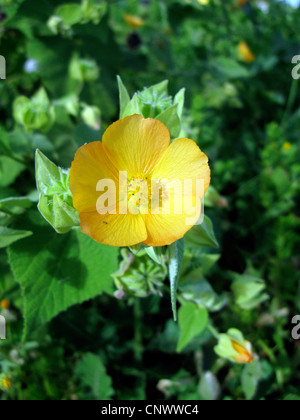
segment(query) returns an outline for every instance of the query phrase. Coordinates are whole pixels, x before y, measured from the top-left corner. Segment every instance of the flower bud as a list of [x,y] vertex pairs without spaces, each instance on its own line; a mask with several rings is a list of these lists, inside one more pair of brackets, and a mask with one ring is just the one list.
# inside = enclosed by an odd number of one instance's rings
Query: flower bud
[[98,24],[107,11],[107,4],[105,1],[101,0],[83,0],[81,5],[82,17],[82,23],[87,23],[91,21],[95,24]]
[[232,285],[232,289],[235,297],[235,301],[238,306],[246,310],[250,310],[256,307],[260,304],[268,299],[268,294],[263,293],[266,288],[265,282],[261,279],[248,275],[235,275],[235,279]]
[[73,208],[73,202],[72,195],[69,189],[69,170],[64,170],[53,163],[37,149],[36,156],[36,178],[37,186],[40,196],[38,207],[39,211],[49,224],[51,224],[57,233],[66,233],[72,228],[80,225],[80,223],[77,210]]
[[184,105],[185,95],[185,89],[181,89],[174,98],[168,95],[168,82],[167,80],[147,88],[142,91],[135,93],[131,100],[127,91],[121,79],[118,77],[121,106],[120,119],[135,114],[139,114],[146,118],[154,118],[164,123],[169,130],[173,140],[179,136],[181,129],[181,119]]
[[101,126],[101,112],[98,108],[94,106],[84,105],[83,109],[81,113],[81,116],[85,124],[87,124],[87,125],[95,130],[99,130]]
[[12,387],[12,383],[9,375],[3,374],[1,375],[0,376],[0,389],[5,390],[7,390],[11,388]]
[[113,275],[115,283],[119,290],[124,291],[127,295],[131,295],[142,298],[150,295],[159,293],[159,289],[162,285],[167,273],[165,267],[157,265],[148,257],[144,251],[141,251],[135,258],[132,253],[126,249],[122,249],[121,253],[123,258],[118,272]]
[[52,126],[55,120],[55,111],[49,100],[48,96],[44,88],[42,88],[30,99],[24,96],[19,97],[14,101],[13,108],[13,114],[16,122],[20,124],[24,127],[27,132],[37,130],[45,132],[49,130]]
[[1,299],[0,305],[1,309],[6,310],[10,308],[10,302],[8,300],[4,299],[2,301]]
[[145,23],[143,19],[137,16],[136,16],[129,14],[125,14],[124,17],[125,22],[133,29],[137,29],[145,25]]
[[47,25],[51,32],[56,35],[60,34],[64,36],[70,36],[72,32],[71,27],[71,26],[66,23],[63,19],[62,17],[54,15],[49,18],[47,22]]
[[212,186],[210,186],[207,191],[205,197],[205,205],[209,207],[228,207],[228,202],[226,198],[220,195],[216,189]]
[[242,333],[238,330],[234,329],[230,329],[226,334],[220,334],[218,344],[215,348],[215,352],[221,357],[231,361],[238,364],[249,364],[253,362],[254,358],[252,351],[251,343],[245,340]]
[[75,80],[81,83],[86,82],[92,82],[98,79],[99,75],[99,68],[94,60],[80,58],[76,55],[74,55],[71,61],[69,70],[70,72],[70,77]]

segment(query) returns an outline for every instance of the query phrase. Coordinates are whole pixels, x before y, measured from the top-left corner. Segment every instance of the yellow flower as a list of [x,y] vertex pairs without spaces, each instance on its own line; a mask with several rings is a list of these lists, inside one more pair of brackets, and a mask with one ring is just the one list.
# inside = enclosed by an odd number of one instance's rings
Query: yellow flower
[[292,148],[292,144],[289,142],[285,142],[283,145],[283,151],[288,151]]
[[210,0],[198,0],[198,2],[202,5],[208,5],[210,2]]
[[7,308],[8,310],[10,306],[10,302],[8,300],[4,299],[0,302],[0,305],[1,309],[6,310]]
[[7,389],[11,388],[12,384],[12,383],[9,379],[5,378],[2,379],[2,384],[3,388]]
[[141,18],[140,17],[129,14],[125,14],[124,17],[125,22],[133,29],[137,29],[145,25],[145,21]]
[[239,44],[238,49],[239,56],[246,62],[250,63],[256,60],[256,58],[252,51],[251,51],[249,47],[245,41],[241,41]]
[[70,177],[70,188],[73,195],[74,206],[79,212],[82,232],[88,235],[98,242],[113,246],[131,246],[141,243],[151,246],[163,246],[168,245],[183,237],[199,219],[201,212],[201,201],[210,183],[210,170],[207,157],[192,140],[184,138],[176,140],[170,145],[170,133],[166,126],[158,120],[146,119],[139,115],[134,115],[116,122],[107,129],[102,140],[84,145],[77,152],[71,168]]

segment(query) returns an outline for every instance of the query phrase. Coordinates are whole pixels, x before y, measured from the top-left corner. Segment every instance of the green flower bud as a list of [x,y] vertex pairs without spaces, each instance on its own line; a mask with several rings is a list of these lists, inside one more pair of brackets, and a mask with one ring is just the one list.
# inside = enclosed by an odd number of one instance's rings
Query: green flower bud
[[215,348],[216,354],[223,358],[224,358],[238,364],[248,364],[252,363],[254,358],[253,356],[251,343],[245,340],[242,333],[236,329],[231,329],[225,334],[220,334],[218,344]]
[[70,36],[72,32],[71,27],[71,26],[67,24],[61,16],[58,16],[54,15],[49,18],[47,22],[47,25],[51,32],[56,35],[60,34],[64,36]]
[[170,132],[172,140],[178,137],[181,131],[181,120],[184,104],[184,96],[185,90],[183,89],[173,98],[168,95],[168,81],[164,81],[136,93],[131,99],[120,77],[118,75],[118,80],[120,96],[120,118],[132,115],[136,113],[141,115],[145,118],[153,118],[157,119],[166,125]]
[[64,107],[67,113],[72,116],[77,117],[79,113],[80,107],[78,96],[74,94],[70,94],[70,95],[63,97],[59,99],[54,102],[55,106],[59,106]]
[[209,207],[228,207],[228,202],[226,198],[220,195],[216,189],[212,186],[210,185],[206,193],[205,198],[205,205]]
[[37,188],[40,195],[38,207],[39,211],[49,224],[51,224],[57,233],[66,233],[72,228],[80,225],[80,223],[77,210],[73,207],[72,195],[69,189],[69,170],[65,170],[57,166],[38,150],[36,152],[36,178]]
[[172,97],[167,95],[167,91],[162,91],[153,87],[151,88],[146,88],[142,91],[138,93],[138,99],[142,113],[145,118],[154,118],[173,105]]
[[86,23],[90,21],[91,21],[95,24],[98,24],[107,11],[107,4],[105,1],[101,0],[83,0],[81,6],[83,19],[82,23]]
[[71,61],[69,70],[70,72],[70,77],[75,80],[76,80],[81,83],[86,82],[92,82],[98,79],[99,75],[99,68],[94,60],[84,59],[79,58],[77,55],[74,55]]
[[99,130],[101,126],[101,112],[98,108],[94,106],[84,105],[81,114],[81,116],[84,122],[90,127],[96,130]]
[[235,280],[232,285],[232,290],[234,294],[236,304],[243,309],[252,309],[256,307],[260,304],[268,299],[268,295],[264,293],[266,286],[264,281],[258,278],[252,276],[244,275],[235,275]]
[[116,285],[119,290],[124,291],[127,295],[131,295],[142,298],[150,295],[159,293],[159,288],[161,288],[168,272],[165,267],[156,264],[148,257],[144,251],[141,251],[136,257],[128,249],[122,249],[121,253],[123,258],[118,272],[113,275]]
[[45,132],[49,130],[52,126],[55,120],[55,111],[49,100],[48,96],[44,88],[42,88],[30,99],[23,96],[18,98],[14,101],[13,108],[13,114],[16,122],[20,124],[24,127],[26,131],[32,131],[37,130]]

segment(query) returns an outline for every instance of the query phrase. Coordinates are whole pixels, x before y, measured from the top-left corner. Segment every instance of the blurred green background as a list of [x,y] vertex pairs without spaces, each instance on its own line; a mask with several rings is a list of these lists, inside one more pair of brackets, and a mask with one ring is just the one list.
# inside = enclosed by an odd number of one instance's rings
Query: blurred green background
[[[300,110],[299,81],[292,78],[292,58],[300,53],[299,8],[284,1],[200,0],[0,0],[0,54],[6,58],[6,80],[0,80],[0,312],[7,319],[7,340],[0,340],[0,399],[5,400],[124,400],[128,399],[197,400],[300,400],[300,346],[291,339],[291,317],[300,313],[299,207],[300,203]],[[179,288],[179,323],[173,322],[166,269],[143,254],[134,257],[129,251],[100,246],[76,230],[59,236],[42,218],[38,211],[34,169],[34,153],[37,148],[57,165],[69,169],[77,149],[86,142],[99,140],[107,127],[119,118],[118,74],[130,94],[169,79],[169,96],[149,98],[152,109],[164,102],[168,107],[179,89],[186,88],[186,102],[181,124],[186,136],[195,140],[210,159],[213,186],[206,199],[206,231],[188,239]],[[214,352],[219,333],[225,333],[232,328],[238,329],[253,346],[253,364],[235,364],[228,355]],[[125,300],[116,292],[116,286],[127,292]]]

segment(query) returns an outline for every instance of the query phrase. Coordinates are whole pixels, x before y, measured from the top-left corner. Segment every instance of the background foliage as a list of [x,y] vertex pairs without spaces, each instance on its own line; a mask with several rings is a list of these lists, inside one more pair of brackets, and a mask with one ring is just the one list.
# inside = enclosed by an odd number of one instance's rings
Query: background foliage
[[[299,399],[300,350],[290,335],[290,318],[300,312],[299,239],[300,117],[298,81],[291,78],[291,58],[299,53],[300,36],[298,29],[300,11],[283,1],[189,0],[73,0],[8,0],[0,2],[0,52],[7,60],[7,80],[0,80],[0,291],[1,310],[8,322],[7,340],[0,341],[0,399],[60,399],[110,399],[246,400],[253,399],[284,400]],[[34,155],[37,148],[60,167],[69,168],[77,149],[84,143],[100,139],[105,129],[120,116],[117,75],[121,76],[131,98],[137,91],[145,113],[155,116],[172,106],[175,93],[186,87],[186,102],[180,128],[197,142],[210,159],[213,187],[206,198],[206,223],[187,234],[178,287],[178,323],[173,322],[165,255],[151,255],[156,262],[144,251],[135,256],[129,251],[99,245],[75,229],[61,236],[42,218],[37,208],[38,196],[34,173]],[[253,364],[232,364],[220,346],[214,351],[219,335],[233,328],[238,329],[254,348]],[[55,192],[55,200],[64,200],[71,227],[76,217],[71,210],[65,174],[52,167],[52,176],[62,177],[65,187]],[[170,96],[142,90],[167,79]],[[173,138],[178,136],[180,126],[176,112],[172,116]],[[53,204],[53,193],[41,189],[48,206]],[[58,216],[52,213],[47,220],[53,225],[59,224]],[[126,115],[125,94],[121,99],[121,115]],[[168,258],[182,252],[178,243]]]

